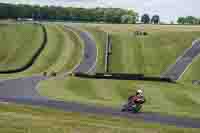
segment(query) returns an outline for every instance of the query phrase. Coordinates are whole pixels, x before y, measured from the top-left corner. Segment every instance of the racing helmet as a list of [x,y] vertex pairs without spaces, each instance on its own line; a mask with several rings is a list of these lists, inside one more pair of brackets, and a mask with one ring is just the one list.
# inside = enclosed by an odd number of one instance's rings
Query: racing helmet
[[137,95],[143,96],[143,90],[142,89],[138,89],[136,92],[136,96]]

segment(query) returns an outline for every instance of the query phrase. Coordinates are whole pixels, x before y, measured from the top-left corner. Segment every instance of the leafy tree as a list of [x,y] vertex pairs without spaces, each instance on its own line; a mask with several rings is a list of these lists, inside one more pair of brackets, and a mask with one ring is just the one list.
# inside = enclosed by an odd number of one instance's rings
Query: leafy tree
[[121,23],[126,24],[133,24],[134,23],[134,19],[133,16],[129,15],[124,15],[122,16],[121,17]]
[[185,24],[185,22],[186,22],[184,17],[179,17],[177,21],[178,24]]
[[8,17],[7,16],[9,15],[9,9],[7,4],[1,4],[0,7],[0,19],[4,19]]
[[128,10],[117,8],[89,8],[91,9],[85,8],[75,8],[69,7],[49,6],[40,6],[34,5],[36,6],[24,5],[4,4],[0,4],[0,19],[6,19],[11,18],[15,19],[20,18],[33,18],[36,20],[54,20],[77,21],[98,22],[117,23],[121,23],[122,19],[122,16],[126,15],[130,15],[122,22],[132,23],[135,23],[137,19],[137,13],[136,13],[132,10]]
[[185,18],[186,24],[196,24],[197,23],[197,19],[194,17],[192,16],[188,16]]
[[198,18],[197,17],[196,24],[200,24],[200,19]]
[[149,24],[150,22],[150,18],[148,14],[144,14],[141,18],[141,22],[145,24]]
[[128,13],[128,14],[132,16],[133,20],[133,22],[131,23],[135,24],[136,22],[137,20],[138,22],[138,13],[134,12],[133,10],[129,10]]
[[155,24],[159,24],[160,23],[160,19],[159,15],[154,15],[151,20],[151,23]]
[[200,19],[192,16],[189,16],[185,17],[179,17],[177,21],[178,24],[192,24],[192,25],[196,24],[200,24]]

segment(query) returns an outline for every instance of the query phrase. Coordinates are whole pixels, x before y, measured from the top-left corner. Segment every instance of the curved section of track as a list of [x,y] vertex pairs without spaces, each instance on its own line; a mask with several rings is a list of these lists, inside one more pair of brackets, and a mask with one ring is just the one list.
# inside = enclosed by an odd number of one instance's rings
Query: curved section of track
[[40,76],[32,76],[34,77],[20,78],[16,79],[4,80],[0,81],[0,97],[28,97],[26,96],[31,97],[40,97],[36,89],[36,87],[39,82],[39,81],[47,79],[46,77]]
[[[95,66],[96,66],[97,54],[97,50],[95,41],[94,41],[88,32],[83,31],[79,31],[80,34],[79,34],[81,38],[84,42],[84,55],[83,59],[79,65],[80,66],[77,66],[73,72],[84,72],[82,73],[95,72],[93,71]],[[77,29],[72,26],[69,26],[65,25],[65,27],[74,31],[77,31]]]
[[199,55],[200,53],[200,40],[197,40],[192,43],[192,47],[186,50],[183,55],[179,57],[176,61],[176,63],[170,66],[167,71],[162,74],[161,76],[164,77],[170,78],[174,80],[178,80],[183,74],[187,69],[190,64],[192,63],[193,59]]
[[[7,80],[0,81],[0,97],[40,97],[38,93],[37,92],[36,87],[39,81],[48,79],[48,78],[44,76],[38,75],[39,76],[34,76],[30,77],[22,78]],[[87,32],[80,32],[80,36],[81,38],[84,42],[84,58],[74,71],[77,72],[83,72],[87,73],[88,72],[94,67],[96,63],[97,53],[96,45],[93,39],[91,38]],[[70,27],[74,30],[76,30],[77,29]]]
[[173,116],[164,116],[154,113],[141,113],[135,114],[123,112],[120,111],[120,109],[103,107],[91,106],[89,105],[79,104],[71,102],[65,102],[61,101],[49,100],[44,98],[36,99],[28,97],[21,98],[17,97],[13,97],[7,98],[9,97],[5,98],[0,98],[0,101],[17,103],[24,104],[39,106],[44,106],[62,110],[68,112],[75,112],[95,114],[99,115],[121,117],[127,118],[135,120],[144,120],[145,122],[156,123],[164,124],[169,125],[174,125],[178,127],[191,128],[200,128],[200,119],[180,118]]

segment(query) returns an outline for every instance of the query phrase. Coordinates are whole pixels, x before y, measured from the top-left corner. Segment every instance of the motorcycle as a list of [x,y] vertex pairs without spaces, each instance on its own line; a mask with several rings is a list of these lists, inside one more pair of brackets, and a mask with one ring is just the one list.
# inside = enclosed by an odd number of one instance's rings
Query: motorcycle
[[123,112],[128,112],[137,113],[141,110],[142,106],[141,104],[127,104],[123,105],[123,106],[121,110]]
[[128,112],[137,113],[141,110],[142,106],[142,105],[145,101],[145,99],[141,99],[136,103],[128,103],[124,105],[123,106],[121,110],[123,112]]

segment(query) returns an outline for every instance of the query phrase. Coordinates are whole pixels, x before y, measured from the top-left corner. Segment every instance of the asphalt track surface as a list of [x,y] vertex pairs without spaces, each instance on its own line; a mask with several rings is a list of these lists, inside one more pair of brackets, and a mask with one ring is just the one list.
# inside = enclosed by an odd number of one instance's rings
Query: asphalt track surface
[[[82,60],[80,64],[81,65],[79,65],[75,68],[74,72],[78,72],[85,73],[94,72],[97,58],[97,50],[95,41],[94,41],[88,32],[80,32],[80,34],[79,34],[84,43],[84,55]],[[72,30],[73,31],[77,31],[77,29],[72,26],[68,26],[66,25],[65,27]]]
[[39,93],[37,92],[36,87],[39,82],[39,81],[47,79],[46,77],[40,76],[32,76],[34,77],[23,78],[13,79],[0,81],[0,97],[25,97],[23,96],[30,97],[39,97]]
[[184,54],[179,57],[176,61],[176,63],[170,66],[167,71],[163,74],[162,73],[162,77],[172,78],[170,79],[174,80],[178,80],[183,74],[187,69],[192,62],[194,58],[198,56],[199,54],[200,56],[200,40],[197,40],[192,43],[192,47],[187,49],[184,53]]
[[166,115],[165,116],[155,113],[140,113],[134,114],[125,112],[121,112],[119,108],[101,107],[75,103],[71,102],[67,102],[51,100],[43,98],[37,98],[23,97],[12,97],[8,98],[0,98],[0,101],[16,103],[21,104],[26,104],[30,105],[47,107],[52,108],[59,109],[68,112],[76,112],[93,114],[97,115],[108,116],[122,117],[131,119],[136,120],[143,120],[146,122],[154,123],[158,123],[162,124],[171,125],[179,127],[190,128],[200,128],[200,119],[180,118],[172,116]]
[[[47,77],[41,76],[35,76],[31,77],[23,78],[8,80],[0,81],[0,101],[5,102],[10,102],[20,104],[24,104],[38,106],[43,106],[51,108],[59,109],[64,111],[71,112],[89,113],[98,115],[123,117],[135,120],[136,119],[140,119],[146,121],[144,122],[157,123],[171,125],[178,126],[176,127],[196,128],[200,128],[200,119],[182,118],[177,117],[173,116],[165,116],[155,113],[146,113],[148,112],[142,113],[134,114],[123,112],[121,112],[119,108],[113,108],[105,107],[93,106],[81,104],[70,102],[59,101],[53,100],[47,99],[49,98],[41,97],[37,92],[36,87],[39,81],[48,79]],[[96,59],[97,53],[94,51],[91,52],[93,46],[95,46],[95,43],[90,36],[89,37],[87,32],[81,32],[80,35],[81,39],[83,39],[85,44],[85,48],[86,50],[87,46],[92,46],[87,50],[89,51],[85,50],[85,52],[83,60],[80,64],[75,70],[76,72],[80,71],[81,72],[88,72],[93,69],[94,66],[96,62]],[[92,62],[87,60],[92,59]],[[89,57],[92,56],[94,57]]]

